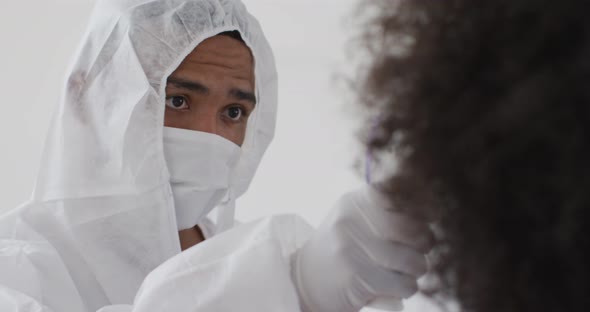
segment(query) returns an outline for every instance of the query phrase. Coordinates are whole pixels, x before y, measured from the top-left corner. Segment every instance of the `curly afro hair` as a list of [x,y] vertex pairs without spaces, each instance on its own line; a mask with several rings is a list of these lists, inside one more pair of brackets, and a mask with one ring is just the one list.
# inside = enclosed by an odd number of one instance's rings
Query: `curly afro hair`
[[366,142],[375,154],[398,159],[398,170],[389,174],[385,190],[394,202],[404,199],[403,206],[433,212],[440,216],[437,226],[440,230],[435,251],[434,273],[439,283],[433,296],[456,299],[464,311],[482,312],[513,311],[585,311],[590,305],[590,218],[585,214],[590,204],[590,1],[508,0],[481,1],[463,0],[367,0],[366,5],[375,13],[362,34],[368,51],[372,56],[361,95],[364,106],[379,114],[377,132]]

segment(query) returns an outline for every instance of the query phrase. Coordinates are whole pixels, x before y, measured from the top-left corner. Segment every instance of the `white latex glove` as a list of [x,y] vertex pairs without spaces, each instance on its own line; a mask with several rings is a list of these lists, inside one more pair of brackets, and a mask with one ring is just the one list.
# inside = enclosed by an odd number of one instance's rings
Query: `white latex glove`
[[[384,302],[411,297],[417,290],[417,279],[428,271],[425,255],[432,247],[433,237],[428,224],[396,211],[380,194],[368,187],[343,196],[309,241],[294,254],[293,277],[300,299],[303,311],[308,312],[356,312],[373,301]],[[389,309],[400,309],[399,305]]]

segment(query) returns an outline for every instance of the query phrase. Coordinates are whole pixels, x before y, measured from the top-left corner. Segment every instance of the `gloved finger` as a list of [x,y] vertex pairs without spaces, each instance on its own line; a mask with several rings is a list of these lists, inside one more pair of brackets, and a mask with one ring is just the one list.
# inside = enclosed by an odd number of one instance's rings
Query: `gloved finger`
[[364,294],[368,300],[364,303],[366,304],[378,297],[393,297],[407,299],[416,293],[418,289],[417,279],[409,275],[397,272],[379,268],[374,268],[370,270],[361,270],[362,274],[359,277],[360,293]]
[[379,220],[373,228],[374,231],[380,230],[381,236],[393,242],[399,242],[415,248],[421,252],[426,253],[430,251],[434,245],[435,239],[429,224],[418,220],[404,214],[394,212],[386,211],[382,219]]
[[404,311],[404,305],[402,300],[398,298],[392,297],[378,297],[369,303],[365,308],[369,308],[376,309],[382,311],[394,312],[399,311]]
[[421,201],[416,199],[409,201],[398,198],[403,194],[398,194],[397,198],[393,199],[391,198],[395,194],[388,193],[384,193],[379,185],[367,185],[359,191],[364,195],[367,201],[373,204],[373,206],[380,208],[387,211],[392,211],[405,214],[413,218],[422,222],[431,223],[438,221],[441,217],[441,213],[440,209],[435,209],[438,204],[437,202],[430,200]]
[[[374,206],[368,205],[358,207],[360,212],[364,217],[365,222],[369,225],[374,235],[383,239],[404,244],[415,248],[421,252],[426,253],[431,249],[434,244],[434,236],[428,223],[416,219],[411,217],[406,214],[384,210]],[[356,203],[362,206],[362,203]]]
[[399,242],[414,247],[423,252],[429,251],[433,245],[434,241],[434,237],[427,222],[412,217],[407,214],[385,207],[383,196],[378,197],[372,195],[378,193],[369,187],[365,187],[359,191],[350,193],[342,197],[340,205],[352,215],[362,215],[365,221],[371,228],[374,234],[384,239]]
[[[411,179],[407,180],[402,176],[397,176],[393,178],[396,182],[394,188],[391,188],[391,183],[381,184],[382,183],[372,184],[367,186],[365,192],[370,199],[384,209],[407,213],[415,218],[431,223],[440,220],[442,212],[438,207],[440,207],[440,202],[433,193],[428,191],[429,187],[427,185],[415,184],[416,180]],[[416,192],[417,188],[421,191]]]
[[417,278],[425,274],[428,268],[427,261],[425,255],[414,248],[400,243],[381,239],[373,235],[369,228],[360,224],[350,225],[347,231],[345,241],[352,241],[362,253],[350,256],[357,257],[358,262],[372,263],[376,266],[390,270],[395,271],[413,276]]
[[425,255],[419,252],[413,248],[399,243],[381,240],[379,239],[373,239],[365,242],[361,247],[368,257],[370,259],[377,265],[385,269],[402,273],[418,278],[426,273],[428,269],[427,261]]

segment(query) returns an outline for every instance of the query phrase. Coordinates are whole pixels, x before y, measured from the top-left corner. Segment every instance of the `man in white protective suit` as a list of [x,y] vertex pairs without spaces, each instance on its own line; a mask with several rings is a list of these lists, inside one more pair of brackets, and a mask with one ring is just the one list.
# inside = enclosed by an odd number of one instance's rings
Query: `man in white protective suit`
[[380,198],[377,192],[369,188],[343,196],[316,231],[294,216],[277,216],[234,227],[234,202],[246,190],[274,133],[277,100],[277,77],[272,52],[256,20],[248,14],[243,4],[236,0],[99,0],[78,53],[68,75],[64,92],[50,128],[32,200],[0,217],[0,311],[4,312],[223,311],[285,311],[336,312],[357,311],[371,302],[394,303],[413,294],[417,289],[416,279],[426,271],[425,255],[432,240],[426,223],[402,214]]

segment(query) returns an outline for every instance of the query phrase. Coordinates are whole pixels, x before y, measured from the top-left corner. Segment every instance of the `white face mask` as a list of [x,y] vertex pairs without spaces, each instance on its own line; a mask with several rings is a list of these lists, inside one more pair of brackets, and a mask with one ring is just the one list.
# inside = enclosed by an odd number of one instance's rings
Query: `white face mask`
[[215,208],[229,191],[233,170],[240,156],[241,150],[239,146],[228,140],[218,135],[203,132],[174,128],[164,127],[163,137],[164,147],[164,154],[171,177],[170,182],[174,199],[178,230],[182,230],[194,227],[214,208]]

